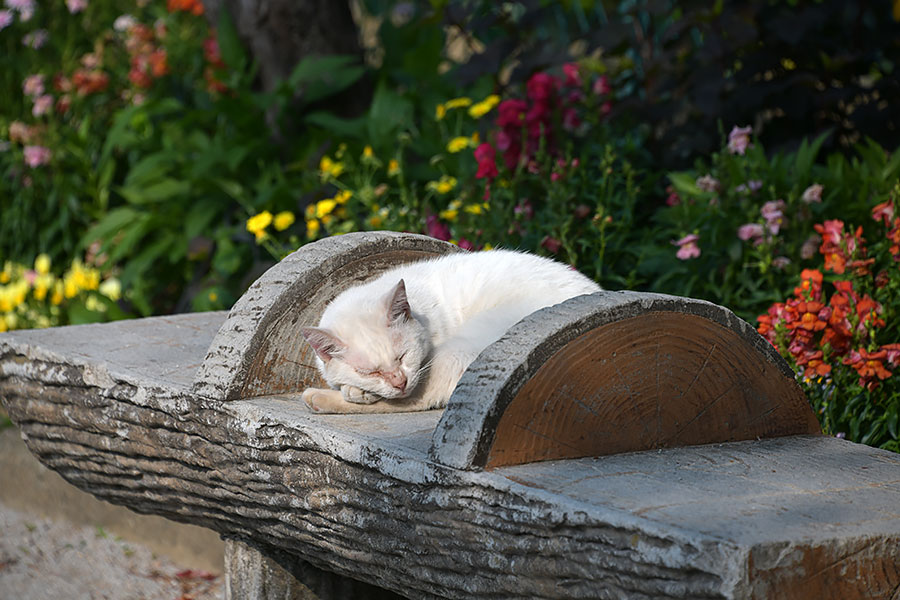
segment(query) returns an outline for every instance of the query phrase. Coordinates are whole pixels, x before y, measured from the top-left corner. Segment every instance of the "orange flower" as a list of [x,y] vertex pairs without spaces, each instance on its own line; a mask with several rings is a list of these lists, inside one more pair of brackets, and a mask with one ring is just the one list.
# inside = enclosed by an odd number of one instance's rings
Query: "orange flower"
[[823,377],[829,375],[832,369],[831,365],[828,364],[823,361],[823,351],[819,350],[817,351],[808,351],[796,358],[797,366],[804,366],[804,376],[808,378],[819,377]]
[[170,71],[167,62],[167,55],[164,49],[160,48],[151,53],[148,57],[149,66],[153,77],[158,78],[164,76]]
[[843,359],[843,363],[848,365],[855,369],[860,376],[859,385],[871,389],[875,387],[879,384],[875,379],[884,380],[893,374],[885,368],[882,361],[887,358],[887,351],[882,349],[871,353],[862,348],[852,351]]
[[202,2],[199,0],[168,0],[167,5],[167,10],[170,12],[182,11],[191,13],[198,16],[204,14],[204,8]]

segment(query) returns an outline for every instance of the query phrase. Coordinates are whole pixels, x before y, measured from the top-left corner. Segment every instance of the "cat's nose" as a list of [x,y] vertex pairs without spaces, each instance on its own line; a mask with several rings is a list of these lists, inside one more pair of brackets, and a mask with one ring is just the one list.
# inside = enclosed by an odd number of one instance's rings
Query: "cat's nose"
[[387,379],[389,384],[393,387],[397,389],[402,392],[406,390],[405,389],[407,384],[407,379],[405,375],[402,371],[396,371],[388,374]]

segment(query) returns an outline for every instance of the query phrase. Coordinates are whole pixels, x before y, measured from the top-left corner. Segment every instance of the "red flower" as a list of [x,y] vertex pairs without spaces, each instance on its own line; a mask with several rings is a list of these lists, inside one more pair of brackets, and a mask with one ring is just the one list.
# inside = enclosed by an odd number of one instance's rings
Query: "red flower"
[[863,348],[852,351],[843,359],[843,363],[848,365],[855,369],[860,376],[859,385],[871,389],[877,386],[879,382],[875,380],[876,376],[879,380],[884,380],[893,374],[885,368],[882,361],[887,358],[887,351],[881,350],[870,353]]
[[555,238],[548,235],[541,241],[540,245],[547,250],[553,254],[558,253],[562,246],[562,242]]
[[498,170],[496,164],[496,152],[493,146],[489,143],[481,143],[474,151],[474,156],[478,164],[478,169],[476,174],[476,178],[485,178],[492,179],[498,176]]
[[565,85],[571,87],[580,87],[582,83],[577,63],[565,63],[562,68],[565,76]]
[[499,127],[520,129],[524,121],[524,116],[527,109],[527,104],[524,100],[510,99],[502,102],[498,105],[498,116],[496,123]]

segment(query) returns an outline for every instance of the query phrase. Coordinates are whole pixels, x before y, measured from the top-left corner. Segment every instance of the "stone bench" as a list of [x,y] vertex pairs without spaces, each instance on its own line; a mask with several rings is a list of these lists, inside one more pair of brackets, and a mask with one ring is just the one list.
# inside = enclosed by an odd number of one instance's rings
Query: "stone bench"
[[365,415],[313,415],[298,397],[308,385],[323,385],[298,328],[315,323],[325,304],[343,289],[399,263],[459,250],[433,239],[407,234],[372,233],[335,236],[303,247],[263,275],[228,313],[206,313],[0,334],[0,396],[34,455],[75,485],[113,504],[211,528],[227,539],[226,568],[230,598],[352,598],[404,596],[414,598],[900,598],[900,455],[820,435],[818,425],[787,364],[750,326],[719,306],[691,299],[629,292],[600,292],[536,312],[518,324],[470,365],[445,411]]

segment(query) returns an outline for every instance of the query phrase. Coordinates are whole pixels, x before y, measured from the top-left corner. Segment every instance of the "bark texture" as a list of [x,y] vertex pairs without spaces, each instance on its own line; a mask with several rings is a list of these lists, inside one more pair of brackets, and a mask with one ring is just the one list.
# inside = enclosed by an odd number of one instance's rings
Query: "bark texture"
[[242,40],[260,67],[260,76],[264,89],[271,90],[280,81],[286,78],[301,59],[308,56],[342,54],[359,56],[362,64],[362,53],[359,42],[357,27],[353,20],[348,2],[329,0],[204,0],[204,6],[211,25],[216,26],[221,10],[228,10]]

